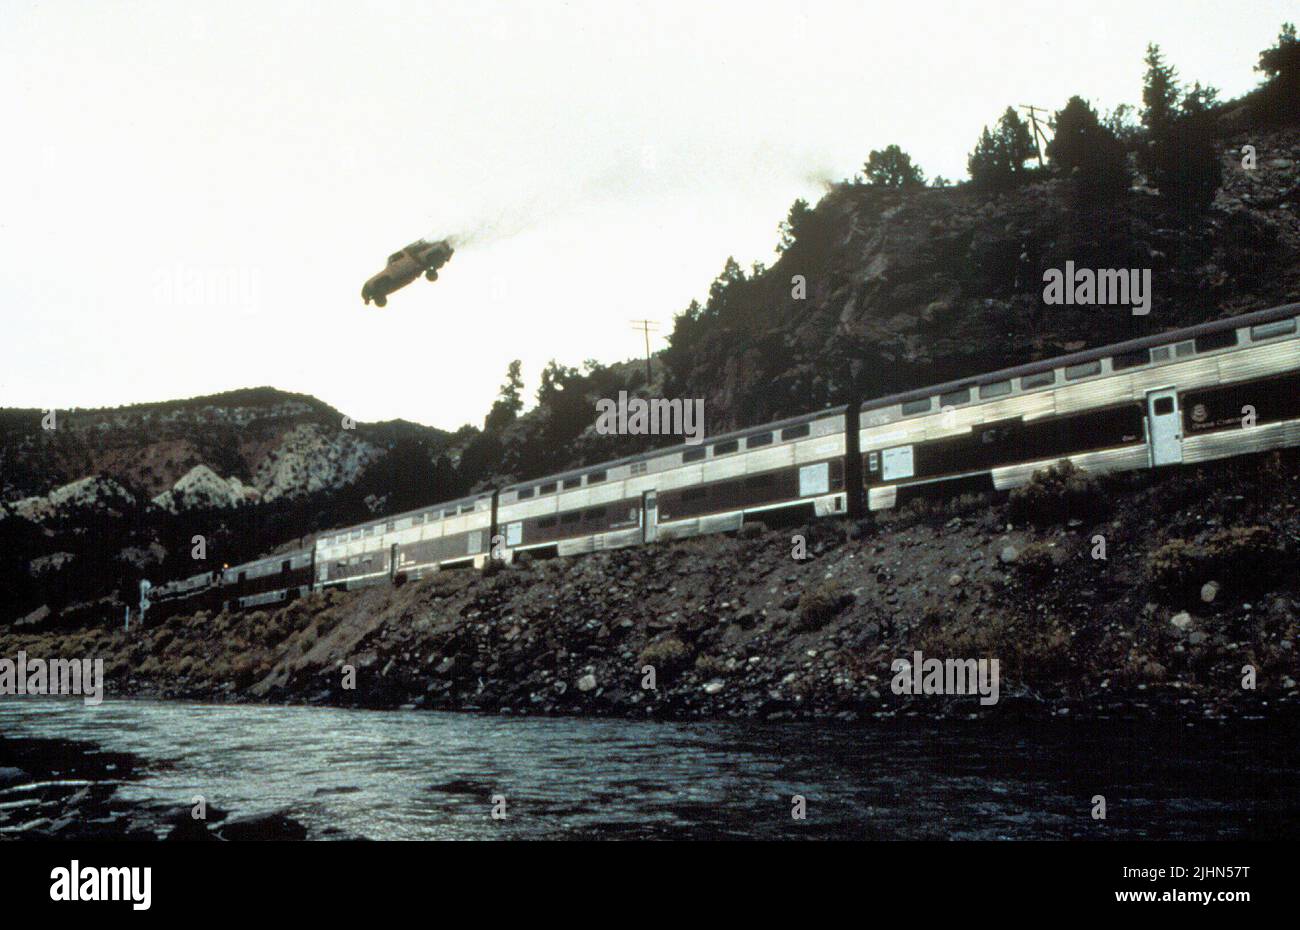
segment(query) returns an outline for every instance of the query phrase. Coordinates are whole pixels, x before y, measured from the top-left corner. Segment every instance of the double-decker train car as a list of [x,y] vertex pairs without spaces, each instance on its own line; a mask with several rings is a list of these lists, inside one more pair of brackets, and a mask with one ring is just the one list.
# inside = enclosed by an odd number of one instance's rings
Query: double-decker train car
[[986,476],[998,490],[1026,483],[1034,472],[1064,457],[1090,472],[1103,472],[1195,462],[1300,443],[1300,339],[1297,335],[1297,304],[1073,354],[881,399],[862,405],[858,443],[864,455],[862,472],[871,510],[894,505],[900,489],[957,479]]
[[515,552],[546,549],[569,555],[681,537],[739,529],[746,515],[801,506],[809,517],[846,512],[844,411],[843,407],[718,436],[705,442],[646,453],[500,489],[496,518],[502,539],[497,555],[510,560]]
[[320,587],[340,586],[346,588],[402,577],[414,579],[438,569],[468,565],[482,566],[488,556],[492,524],[493,494],[485,493],[393,516],[320,536],[316,543],[316,585]]
[[220,603],[229,609],[261,606],[290,601],[311,591],[315,553],[314,548],[266,557],[225,570],[220,579]]
[[156,587],[149,596],[174,613],[181,605],[247,607],[287,600],[311,589],[395,580],[460,566],[483,567],[490,557],[508,561],[521,551],[570,555],[737,529],[749,518],[775,514],[812,518],[894,507],[902,494],[973,481],[988,489],[1008,489],[1027,482],[1036,471],[1064,458],[1091,472],[1155,468],[1300,445],[1300,304],[1292,304],[872,400],[853,408],[838,407],[545,477],[320,535],[312,548]]

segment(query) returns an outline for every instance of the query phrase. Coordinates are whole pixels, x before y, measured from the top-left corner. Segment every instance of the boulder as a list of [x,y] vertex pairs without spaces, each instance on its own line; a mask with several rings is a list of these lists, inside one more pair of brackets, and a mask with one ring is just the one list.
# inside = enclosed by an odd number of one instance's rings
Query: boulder
[[221,839],[234,842],[301,840],[306,839],[307,833],[305,826],[282,811],[253,815],[231,819],[222,825],[217,832]]
[[0,788],[4,788],[32,781],[32,777],[26,772],[21,769],[14,767],[0,767]]

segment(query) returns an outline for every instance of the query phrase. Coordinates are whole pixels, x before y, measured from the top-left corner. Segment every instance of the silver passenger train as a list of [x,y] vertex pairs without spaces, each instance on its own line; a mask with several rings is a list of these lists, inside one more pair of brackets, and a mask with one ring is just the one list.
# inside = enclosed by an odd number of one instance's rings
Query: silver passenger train
[[1038,470],[1064,458],[1091,472],[1154,468],[1300,445],[1300,304],[1291,304],[869,401],[854,409],[842,406],[529,481],[320,535],[308,549],[154,587],[149,598],[173,610],[206,604],[237,609],[288,600],[312,590],[416,578],[460,565],[482,568],[490,557],[510,562],[518,552],[570,555],[732,530],[772,512],[783,517],[823,517],[893,507],[902,494],[942,483],[970,480],[1001,491],[1025,483]]

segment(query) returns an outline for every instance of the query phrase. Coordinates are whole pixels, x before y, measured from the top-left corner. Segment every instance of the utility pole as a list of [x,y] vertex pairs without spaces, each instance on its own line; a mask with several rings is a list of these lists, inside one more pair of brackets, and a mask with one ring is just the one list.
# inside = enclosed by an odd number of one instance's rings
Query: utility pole
[[1032,127],[1038,162],[1040,169],[1044,167],[1043,162],[1042,149],[1039,144],[1040,137],[1044,147],[1048,141],[1046,135],[1040,127],[1037,118],[1038,112],[1047,113],[1045,109],[1030,105],[1020,105],[1019,109],[1028,111],[1030,122]]
[[646,365],[646,383],[648,391],[652,378],[650,342],[649,338],[651,330],[658,330],[659,324],[652,320],[631,320],[633,327],[642,329],[645,337]]

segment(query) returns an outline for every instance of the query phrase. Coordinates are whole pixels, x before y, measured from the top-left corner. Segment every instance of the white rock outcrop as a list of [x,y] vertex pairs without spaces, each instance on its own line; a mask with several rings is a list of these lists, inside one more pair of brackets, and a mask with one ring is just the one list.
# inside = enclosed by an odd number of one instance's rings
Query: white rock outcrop
[[134,498],[124,487],[111,479],[98,475],[92,475],[54,489],[48,495],[25,498],[13,505],[13,511],[20,516],[37,522],[55,517],[78,509],[93,509],[119,514],[133,503]]
[[153,498],[152,502],[155,506],[173,513],[194,509],[229,508],[238,506],[257,497],[257,491],[245,485],[234,477],[223,479],[210,468],[202,464],[194,467],[176,482],[171,489]]
[[382,455],[382,449],[345,430],[330,430],[321,424],[300,424],[288,433],[278,447],[259,464],[253,476],[253,483],[265,500],[297,496],[324,489],[339,488],[355,481],[367,465]]

